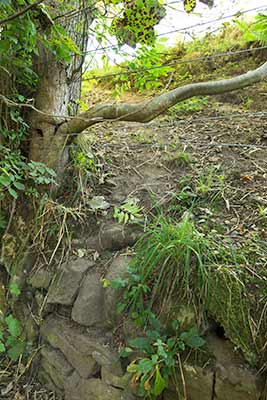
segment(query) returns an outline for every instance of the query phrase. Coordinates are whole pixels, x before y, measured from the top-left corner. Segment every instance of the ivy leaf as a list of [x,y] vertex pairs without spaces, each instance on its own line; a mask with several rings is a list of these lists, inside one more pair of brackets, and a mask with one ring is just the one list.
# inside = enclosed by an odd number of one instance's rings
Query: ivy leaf
[[6,187],[8,187],[10,185],[11,181],[9,177],[10,176],[0,176],[0,184],[1,184]]
[[4,343],[0,341],[0,353],[4,353],[6,350]]
[[21,291],[17,284],[15,283],[11,283],[9,286],[10,293],[13,295],[18,297],[20,295]]
[[17,341],[15,345],[9,349],[7,353],[9,357],[12,361],[16,362],[19,358],[24,352],[25,348],[25,343],[20,341]]
[[16,199],[18,198],[18,195],[14,189],[10,187],[8,187],[8,191],[11,196]]
[[186,341],[187,346],[188,346],[192,348],[198,348],[204,345],[205,344],[205,340],[199,336],[193,336],[189,337]]
[[10,335],[14,337],[18,337],[20,335],[21,331],[21,329],[19,321],[13,317],[14,316],[10,314],[9,316],[5,318],[5,320],[7,324]]
[[147,351],[151,350],[151,346],[148,340],[148,339],[142,337],[138,337],[138,338],[133,339],[129,341],[130,346],[131,346],[140,350]]
[[15,187],[19,190],[24,190],[25,189],[25,185],[20,182],[16,181],[13,183]]

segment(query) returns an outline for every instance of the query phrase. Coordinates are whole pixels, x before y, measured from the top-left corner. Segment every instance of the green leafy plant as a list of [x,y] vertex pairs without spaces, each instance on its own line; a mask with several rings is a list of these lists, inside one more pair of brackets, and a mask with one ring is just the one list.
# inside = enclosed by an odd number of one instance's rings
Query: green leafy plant
[[138,385],[138,395],[151,399],[157,399],[168,386],[171,378],[175,375],[175,371],[179,363],[179,358],[181,353],[188,349],[197,349],[204,345],[205,341],[199,336],[196,327],[181,333],[178,321],[173,320],[170,325],[169,333],[163,333],[160,321],[152,314],[149,320],[151,329],[146,329],[144,337],[138,337],[129,341],[128,345],[123,350],[121,354],[124,358],[137,353],[139,355],[127,366],[127,371],[133,375],[132,381]]
[[[0,313],[0,354],[6,354],[11,361],[16,362],[23,354],[26,348],[26,344],[23,338],[23,333],[22,328],[20,322],[16,319],[12,313],[11,313],[6,316]],[[9,285],[9,290],[10,294],[16,298],[21,294],[20,290],[17,284],[13,283]]]
[[263,206],[259,205],[258,208],[258,213],[261,218],[267,217],[267,206]]
[[267,41],[267,15],[265,14],[259,14],[255,17],[254,21],[247,22],[246,20],[237,20],[236,23],[239,27],[243,34],[244,39],[248,42],[254,41],[258,41],[259,42],[263,45],[265,45]]
[[18,150],[13,151],[6,147],[0,145],[0,195],[8,192],[11,197],[16,198],[18,197],[18,191],[22,191],[25,190],[25,182],[28,180],[37,185],[46,185],[56,183],[55,181],[56,173],[51,169],[42,163],[33,161],[27,162]]
[[226,185],[225,184],[225,176],[217,173],[219,172],[214,168],[210,168],[210,169],[201,173],[196,183],[195,184],[195,192],[200,195],[204,196],[206,195],[210,195],[213,201],[217,198],[222,196],[225,190]]
[[114,211],[113,216],[120,224],[126,224],[129,222],[136,222],[142,218],[143,216],[142,212],[142,208],[138,205],[139,200],[137,199],[131,198],[129,199],[128,199],[118,207],[114,207]]
[[88,152],[86,154],[82,151],[77,151],[76,155],[75,156],[75,165],[76,167],[85,171],[95,172],[97,168],[96,166],[94,157],[92,153]]
[[22,338],[22,329],[19,321],[11,314],[6,317],[0,317],[0,353],[6,353],[9,358],[14,362],[18,360],[20,356],[24,353],[26,345],[25,342]]

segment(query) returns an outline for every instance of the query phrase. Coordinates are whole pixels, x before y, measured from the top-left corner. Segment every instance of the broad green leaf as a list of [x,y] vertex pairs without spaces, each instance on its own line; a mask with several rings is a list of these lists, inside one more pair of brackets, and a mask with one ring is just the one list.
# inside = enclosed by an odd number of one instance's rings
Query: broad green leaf
[[14,189],[12,189],[9,185],[8,190],[9,194],[14,198],[17,199],[18,197],[18,195]]
[[158,365],[156,368],[156,374],[154,386],[154,394],[157,396],[159,396],[167,386],[167,382],[165,380],[162,376],[160,372]]
[[199,336],[190,336],[192,337],[188,337],[185,342],[187,346],[191,347],[192,348],[198,348],[204,345],[205,344],[205,340]]
[[9,333],[14,337],[18,337],[20,335],[21,331],[21,327],[19,321],[13,317],[14,316],[10,314],[9,316],[5,318],[5,320],[7,324]]
[[0,341],[0,353],[4,353],[6,350],[4,343]]
[[146,335],[154,341],[158,340],[160,336],[160,333],[156,330],[147,330],[146,333]]
[[19,358],[24,352],[25,348],[25,343],[20,341],[18,341],[14,346],[9,349],[7,353],[9,357],[12,361],[16,362]]
[[10,293],[15,296],[19,296],[21,292],[21,291],[17,284],[15,283],[11,283],[9,286]]
[[155,315],[151,315],[149,318],[149,321],[151,325],[155,330],[160,331],[161,325],[160,320],[158,318],[157,319]]
[[151,359],[146,358],[141,360],[140,360],[137,366],[137,372],[144,374],[149,372],[154,368],[154,364]]
[[111,281],[111,287],[115,289],[118,289],[126,287],[128,283],[128,281],[124,279],[118,278]]
[[17,181],[16,180],[13,184],[16,188],[16,189],[20,190],[24,190],[25,189],[25,185]]
[[8,187],[10,185],[11,181],[12,180],[8,177],[10,176],[0,176],[0,184],[1,184],[6,187]]
[[11,0],[0,0],[0,6],[10,6],[11,4]]
[[148,340],[149,339],[147,339],[143,337],[139,337],[134,339],[133,339],[129,341],[130,346],[131,346],[140,350],[146,350],[151,348],[150,344]]

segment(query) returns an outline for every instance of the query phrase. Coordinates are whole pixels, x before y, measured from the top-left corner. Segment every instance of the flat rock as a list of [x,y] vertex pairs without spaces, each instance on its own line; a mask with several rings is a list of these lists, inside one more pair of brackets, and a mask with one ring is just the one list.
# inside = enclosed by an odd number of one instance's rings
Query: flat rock
[[89,379],[82,379],[75,373],[65,382],[65,400],[121,400],[123,399],[121,390],[108,385],[100,379],[93,378]]
[[53,304],[72,305],[74,301],[84,276],[88,269],[92,267],[95,263],[82,258],[77,258],[79,259],[69,261],[63,264],[56,275],[55,279],[50,287],[47,303]]
[[96,362],[92,356],[92,352],[95,350],[95,346],[89,338],[73,328],[69,322],[58,317],[51,317],[46,319],[41,327],[41,336],[53,347],[59,349],[63,353],[67,360],[79,373],[81,377],[87,378],[97,372],[99,368]]
[[119,388],[124,389],[126,389],[129,385],[129,383],[133,375],[127,372],[122,376],[121,375],[119,376],[109,369],[110,368],[103,367],[101,369],[101,377],[104,382],[108,385]]
[[[54,382],[51,378],[49,374],[43,369],[45,368],[39,368],[38,373],[38,379],[40,383],[41,383],[47,388],[53,392],[57,393],[57,394],[61,395],[63,389],[56,386]],[[61,398],[61,397],[62,396],[58,397]]]
[[71,316],[73,320],[82,325],[90,327],[91,326],[96,326],[103,325],[105,319],[104,310],[104,290],[102,285],[100,281],[100,275],[96,273],[90,273],[84,279],[78,295],[74,303]]
[[39,268],[41,269],[35,271],[30,277],[29,282],[32,287],[40,289],[38,288],[41,288],[48,289],[51,282],[54,274],[52,270],[51,269],[43,268]]
[[92,356],[100,366],[111,372],[120,378],[123,374],[119,354],[112,350],[107,348],[107,347],[103,348],[103,347],[93,351]]
[[119,224],[112,221],[108,223],[104,224],[97,235],[86,240],[86,247],[97,251],[102,252],[106,250],[120,250],[128,246],[132,246],[140,237],[143,233],[143,228],[137,225],[132,224],[130,225],[125,225]]
[[[73,371],[73,368],[62,353],[58,350],[55,349],[50,346],[46,346],[42,348],[41,352],[42,358],[46,360],[56,371],[62,378],[63,379],[70,375]],[[53,379],[53,376],[50,377]]]
[[[183,366],[183,370],[187,396],[188,400],[211,400],[212,396],[214,376],[214,372],[210,369],[204,369],[200,367],[190,365],[185,363]],[[164,391],[163,396],[163,400],[180,400],[184,399],[183,383],[180,376],[177,376],[178,382],[179,394],[176,392],[174,383],[170,384],[169,388]],[[228,399],[232,400],[232,397]],[[228,400],[226,397],[224,400]]]
[[49,377],[48,382],[51,380],[56,387],[57,389],[61,390],[65,389],[64,388],[65,377],[58,371],[53,367],[53,365],[48,362],[47,359],[43,358],[42,358],[40,362],[40,367],[44,372],[45,370],[45,374]]
[[257,372],[247,367],[244,362],[244,359],[241,353],[236,350],[234,344],[229,340],[222,340],[215,335],[209,335],[206,340],[209,350],[216,358],[215,368],[216,374],[216,382],[215,387],[216,399],[223,400],[231,398],[231,400],[256,400],[260,398],[260,389],[258,383]]
[[64,355],[71,366],[75,368],[81,377],[88,378],[100,370],[100,367],[104,365],[113,368],[119,368],[119,360],[118,356],[110,347],[107,338],[94,332],[83,333],[79,327],[73,326],[70,321],[57,317],[49,316],[43,323],[41,327],[41,335],[51,346],[60,350]]
[[248,369],[241,366],[227,366],[227,370],[223,365],[216,364],[216,384],[215,386],[216,400],[223,400],[227,399],[236,400],[258,400],[261,394],[256,377],[257,377],[256,372],[249,371]]
[[[109,286],[105,288],[105,298],[104,296],[105,304],[105,311],[106,319],[108,324],[113,325],[117,323],[118,319],[117,309],[117,305],[119,302],[122,294],[122,290],[112,288]],[[120,279],[124,279],[128,276],[127,268],[132,258],[132,257],[128,256],[120,255],[115,258],[111,264],[108,272],[105,277],[106,281],[112,282],[112,280],[120,278]]]

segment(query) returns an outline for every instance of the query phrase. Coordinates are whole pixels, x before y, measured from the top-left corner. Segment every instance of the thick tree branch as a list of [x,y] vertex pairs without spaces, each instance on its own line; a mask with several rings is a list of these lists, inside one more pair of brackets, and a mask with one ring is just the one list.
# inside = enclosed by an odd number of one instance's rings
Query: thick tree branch
[[99,122],[107,120],[118,120],[138,122],[148,122],[179,102],[195,96],[212,95],[220,94],[247,87],[261,81],[267,77],[267,62],[258,68],[236,77],[229,79],[189,84],[175,89],[161,95],[154,97],[153,99],[136,104],[118,103],[97,105],[80,114],[76,117],[65,123],[60,126],[57,132],[58,135],[66,135],[76,133],[80,133],[87,128]]
[[39,4],[43,2],[45,0],[37,0],[37,1],[29,5],[12,15],[4,19],[0,20],[0,25],[2,25],[10,21],[15,19],[24,14],[30,10],[36,8]]

